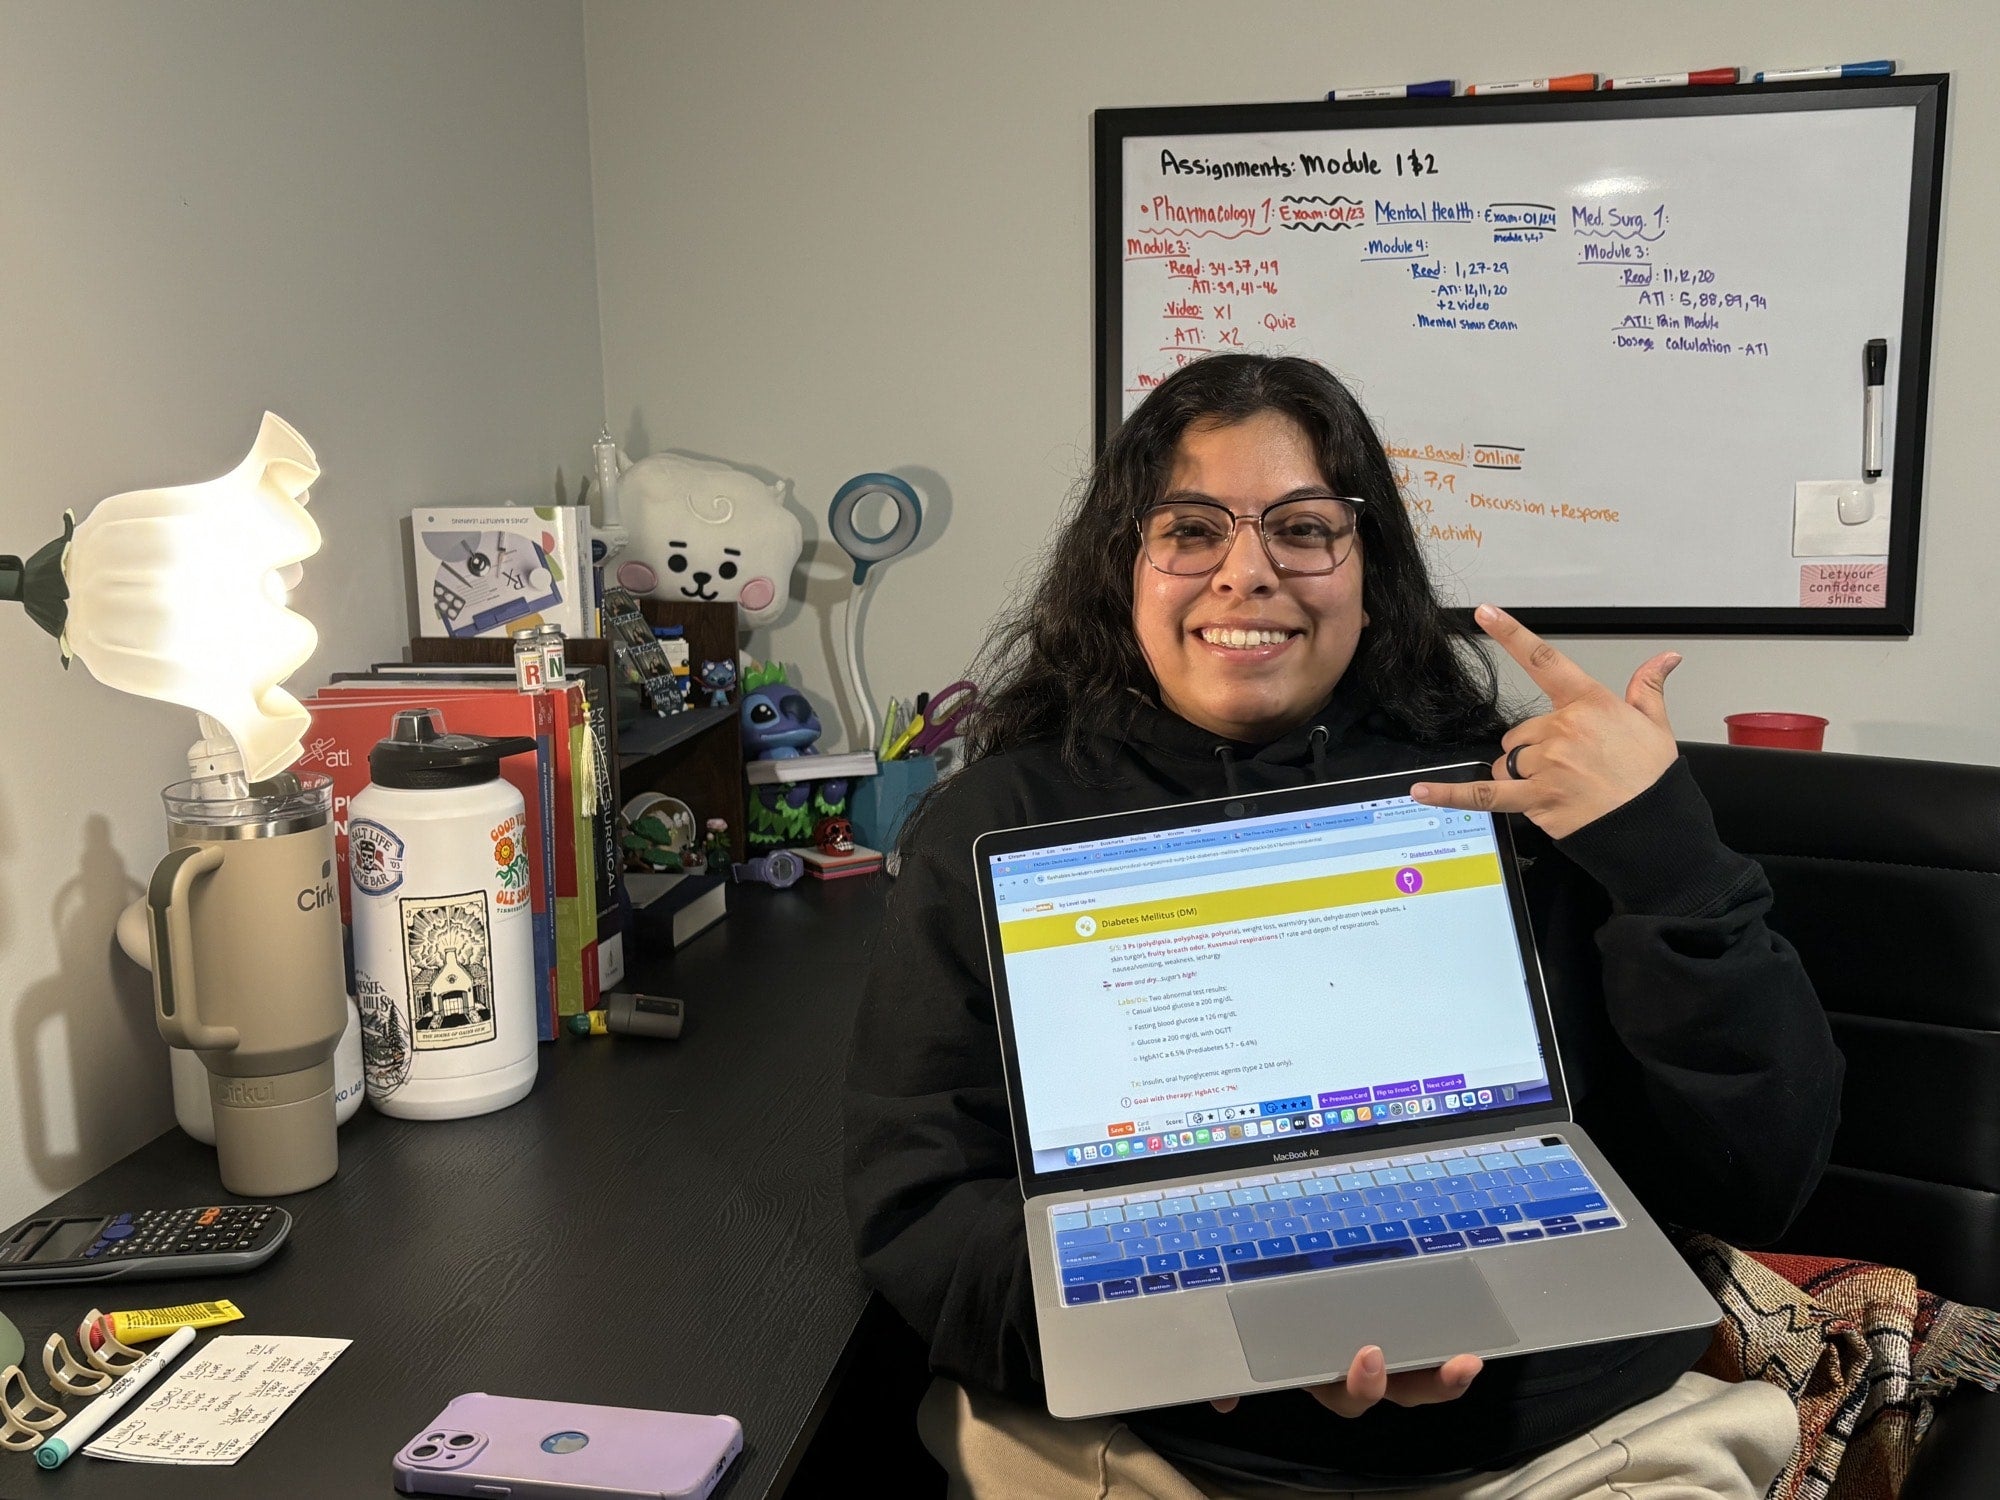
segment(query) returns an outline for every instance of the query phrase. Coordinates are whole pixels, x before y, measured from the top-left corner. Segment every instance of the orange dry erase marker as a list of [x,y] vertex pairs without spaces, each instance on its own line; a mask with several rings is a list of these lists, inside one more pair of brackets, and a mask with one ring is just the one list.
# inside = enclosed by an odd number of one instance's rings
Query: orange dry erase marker
[[1595,73],[1579,73],[1565,76],[1469,85],[1466,90],[1467,95],[1496,95],[1500,94],[1581,91],[1591,91],[1597,89],[1598,77]]

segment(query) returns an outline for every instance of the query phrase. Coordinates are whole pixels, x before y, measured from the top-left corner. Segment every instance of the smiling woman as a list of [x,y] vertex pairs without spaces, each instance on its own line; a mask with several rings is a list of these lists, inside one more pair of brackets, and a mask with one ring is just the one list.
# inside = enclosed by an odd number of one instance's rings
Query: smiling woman
[[1363,560],[1355,540],[1354,506],[1331,493],[1303,430],[1287,415],[1266,411],[1233,423],[1202,422],[1187,429],[1177,447],[1168,496],[1140,517],[1142,546],[1134,564],[1133,629],[1166,706],[1186,720],[1240,743],[1275,738],[1301,723],[1323,703],[1352,660],[1367,618],[1362,602]]
[[[1656,1217],[1756,1242],[1779,1234],[1824,1167],[1836,1116],[1841,1064],[1797,957],[1762,924],[1771,893],[1758,867],[1721,846],[1667,724],[1663,683],[1678,658],[1666,652],[1641,664],[1620,696],[1497,609],[1481,607],[1479,627],[1547,693],[1551,710],[1508,727],[1491,665],[1439,605],[1382,443],[1350,392],[1325,369],[1302,360],[1218,354],[1167,376],[1111,436],[1024,604],[997,625],[973,678],[986,685],[964,769],[940,785],[901,836],[902,863],[856,1027],[845,1124],[849,1212],[863,1273],[927,1340],[935,1382],[917,1424],[959,1493],[1197,1497],[1398,1486],[1433,1498],[1470,1492],[1457,1480],[1495,1470],[1481,1494],[1517,1494],[1530,1461],[1537,1495],[1569,1497],[1615,1489],[1630,1495],[1760,1495],[1794,1445],[1797,1415],[1773,1386],[1728,1386],[1692,1371],[1707,1329],[1497,1358],[1459,1354],[1435,1368],[1398,1369],[1361,1314],[1327,1330],[1310,1363],[1343,1379],[1081,1422],[1051,1418],[1042,1370],[1038,1311],[983,929],[967,852],[986,831],[1388,773],[1407,773],[1414,801],[1518,815],[1513,837],[1533,859],[1524,881],[1577,1118]],[[1134,1054],[1077,1045],[1076,1067],[1112,1088],[1136,1067]],[[1087,1015],[1103,997],[1056,975],[1043,1002]],[[1284,1061],[1254,1086],[1282,1097],[1308,1092],[1304,1070]],[[1487,760],[1492,779],[1423,778],[1422,768]],[[1079,1138],[1108,1139],[1124,1116],[1076,1123]],[[1339,974],[1351,954],[1328,948],[1313,958]]]
[[[1063,520],[1038,589],[995,627],[977,679],[989,685],[970,745],[973,757],[1032,739],[1054,736],[1079,769],[1091,729],[1126,713],[1136,697],[1153,700],[1227,739],[1255,744],[1304,722],[1350,676],[1400,729],[1420,743],[1464,743],[1497,738],[1504,728],[1493,670],[1437,601],[1382,443],[1352,393],[1325,368],[1305,360],[1221,355],[1198,360],[1164,381],[1114,434],[1073,511]],[[1198,514],[1236,534],[1213,567],[1206,551],[1184,566],[1168,556],[1163,537],[1179,529],[1178,550],[1188,551],[1188,505],[1205,501],[1221,508]],[[1324,547],[1309,566],[1301,552],[1312,524],[1287,524],[1278,501],[1344,502],[1346,516],[1319,510]],[[1259,643],[1224,633],[1256,629]]]

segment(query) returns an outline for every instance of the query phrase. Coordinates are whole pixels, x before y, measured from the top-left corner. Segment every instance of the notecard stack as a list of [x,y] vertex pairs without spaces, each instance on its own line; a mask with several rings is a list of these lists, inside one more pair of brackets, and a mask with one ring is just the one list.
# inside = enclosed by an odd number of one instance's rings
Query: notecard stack
[[226,1465],[235,1463],[350,1344],[347,1339],[268,1336],[217,1336],[193,1354],[146,1401],[110,1431],[88,1443],[82,1451],[91,1457],[131,1462],[182,1465]]

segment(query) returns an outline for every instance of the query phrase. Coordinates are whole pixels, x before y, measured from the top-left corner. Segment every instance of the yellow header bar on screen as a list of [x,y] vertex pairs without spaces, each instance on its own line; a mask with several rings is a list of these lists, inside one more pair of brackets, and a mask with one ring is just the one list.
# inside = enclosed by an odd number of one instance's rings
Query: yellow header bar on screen
[[[1386,866],[1368,870],[1056,915],[1031,917],[1001,923],[1002,952],[1010,953],[1131,938],[1143,934],[1290,915],[1305,911],[1368,904],[1499,884],[1502,878],[1496,854],[1488,853]],[[1399,887],[1398,876],[1403,870],[1415,870],[1421,882],[1414,891]]]

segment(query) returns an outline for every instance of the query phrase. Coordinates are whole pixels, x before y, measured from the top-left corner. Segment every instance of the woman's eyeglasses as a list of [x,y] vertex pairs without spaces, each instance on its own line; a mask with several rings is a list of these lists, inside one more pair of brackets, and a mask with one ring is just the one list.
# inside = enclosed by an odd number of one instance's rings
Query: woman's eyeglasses
[[1331,573],[1352,553],[1356,531],[1356,509],[1365,502],[1355,498],[1307,496],[1278,502],[1257,515],[1237,515],[1219,503],[1203,500],[1170,500],[1150,507],[1139,516],[1138,529],[1146,561],[1156,570],[1179,577],[1202,576],[1219,569],[1231,549],[1239,525],[1255,526],[1272,567],[1281,573],[1307,576]]

